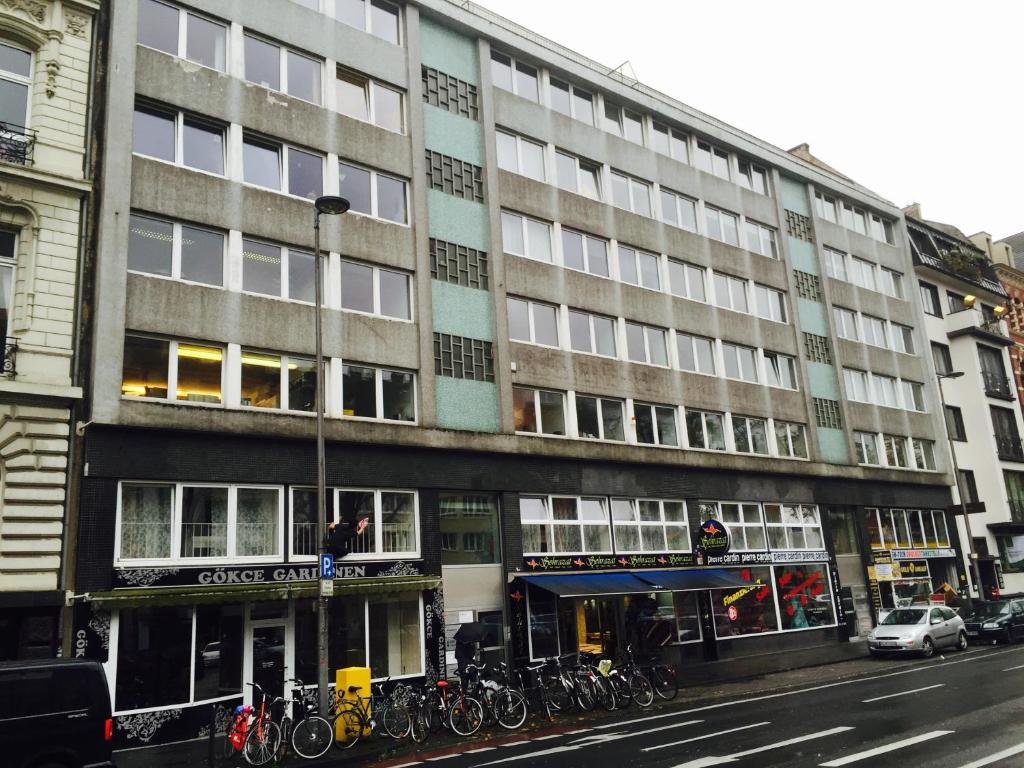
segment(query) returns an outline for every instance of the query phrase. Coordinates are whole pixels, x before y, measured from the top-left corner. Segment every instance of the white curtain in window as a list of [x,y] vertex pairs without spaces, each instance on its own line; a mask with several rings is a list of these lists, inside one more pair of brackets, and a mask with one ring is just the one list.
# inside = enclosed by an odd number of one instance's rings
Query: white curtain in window
[[120,559],[145,559],[166,558],[171,555],[171,523],[173,507],[173,487],[154,485],[124,485],[122,489],[121,512],[121,534]]
[[237,492],[236,543],[236,556],[267,556],[277,554],[279,514],[279,490],[263,488],[239,488]]

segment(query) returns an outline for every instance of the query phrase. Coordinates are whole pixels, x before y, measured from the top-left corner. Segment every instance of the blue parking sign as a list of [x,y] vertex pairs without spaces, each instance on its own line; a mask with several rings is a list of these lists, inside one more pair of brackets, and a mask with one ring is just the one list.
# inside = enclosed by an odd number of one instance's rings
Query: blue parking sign
[[320,578],[325,579],[333,579],[335,575],[334,555],[329,553],[324,553],[320,555]]

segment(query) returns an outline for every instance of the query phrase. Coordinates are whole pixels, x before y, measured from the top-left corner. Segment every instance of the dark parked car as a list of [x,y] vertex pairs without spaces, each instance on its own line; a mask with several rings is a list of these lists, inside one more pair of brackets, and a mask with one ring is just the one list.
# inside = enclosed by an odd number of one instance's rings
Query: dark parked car
[[1024,638],[1024,600],[1020,599],[989,601],[976,605],[974,612],[964,621],[970,642],[1002,642],[1011,643]]
[[6,768],[113,768],[111,745],[113,726],[109,693],[103,668],[95,661],[67,659],[43,659],[38,661],[0,662],[0,763]]

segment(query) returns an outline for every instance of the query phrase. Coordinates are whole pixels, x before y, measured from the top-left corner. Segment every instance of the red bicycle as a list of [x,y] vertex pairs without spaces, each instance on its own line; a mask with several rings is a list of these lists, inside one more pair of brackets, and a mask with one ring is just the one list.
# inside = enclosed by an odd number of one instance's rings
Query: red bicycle
[[247,683],[259,697],[260,702],[253,720],[248,724],[242,752],[244,758],[250,765],[261,766],[271,761],[275,756],[281,743],[282,737],[279,725],[273,721],[271,711],[275,703],[284,700],[279,697],[271,699],[257,683]]

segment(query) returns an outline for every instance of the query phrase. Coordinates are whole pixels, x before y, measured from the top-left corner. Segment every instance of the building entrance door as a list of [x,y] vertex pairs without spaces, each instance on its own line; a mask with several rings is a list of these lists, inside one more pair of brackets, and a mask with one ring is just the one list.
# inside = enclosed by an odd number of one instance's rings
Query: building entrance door
[[[290,688],[285,681],[294,676],[294,634],[291,624],[290,601],[276,601],[271,603],[256,603],[250,604],[246,635],[245,661],[246,681],[255,682],[271,697],[288,695]],[[247,686],[245,692],[246,701],[252,703],[253,690]]]

